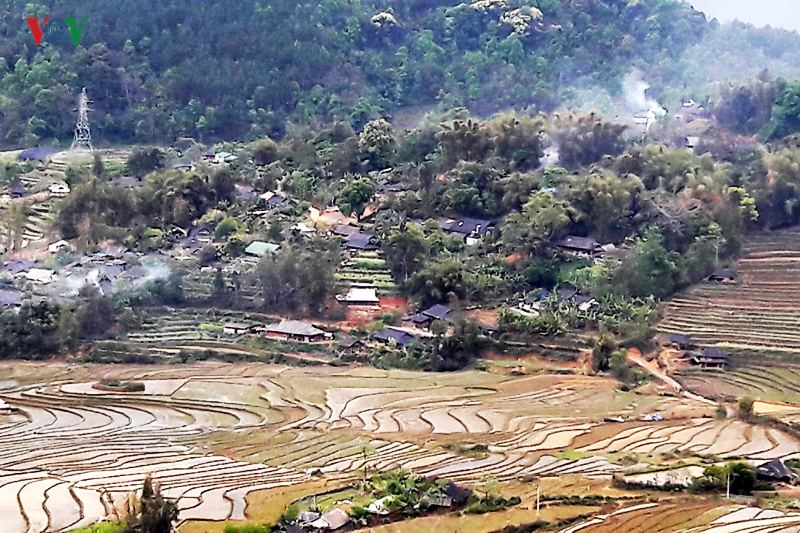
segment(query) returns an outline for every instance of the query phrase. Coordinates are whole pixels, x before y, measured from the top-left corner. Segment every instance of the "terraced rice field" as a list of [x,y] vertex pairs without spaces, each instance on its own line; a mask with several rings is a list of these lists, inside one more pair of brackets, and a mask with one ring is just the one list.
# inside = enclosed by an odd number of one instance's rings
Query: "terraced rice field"
[[699,533],[795,533],[800,530],[800,513],[784,513],[780,511],[741,506],[725,506],[680,502],[659,505],[655,503],[642,504],[608,514],[596,516],[586,521],[562,530],[560,533],[680,533],[686,532]]
[[754,235],[743,248],[742,257],[735,269],[739,276],[735,284],[704,283],[673,299],[667,307],[665,320],[658,326],[662,332],[688,334],[702,346],[720,346],[746,350],[800,354],[800,228]]
[[681,374],[680,380],[686,389],[692,390],[707,397],[722,396],[739,397],[749,396],[762,401],[795,404],[800,411],[800,367],[786,364],[778,366],[774,364],[769,366],[747,366],[724,372],[695,370],[685,371]]
[[[424,475],[437,475],[472,484],[489,476],[502,481],[538,476],[608,476],[624,468],[610,461],[608,454],[643,454],[685,450],[722,456],[742,456],[757,460],[800,455],[800,442],[776,431],[754,427],[739,421],[696,418],[709,408],[685,399],[639,395],[618,391],[610,380],[577,376],[541,376],[510,378],[488,373],[466,372],[443,375],[369,369],[300,368],[258,364],[232,365],[213,363],[179,366],[79,366],[51,363],[47,365],[0,363],[0,375],[9,376],[0,398],[21,410],[21,414],[0,419],[0,510],[4,519],[2,531],[10,533],[57,531],[100,520],[150,473],[168,495],[178,500],[182,520],[234,520],[247,518],[248,492],[304,483],[315,477],[341,482],[372,472],[402,467]],[[144,393],[114,393],[92,387],[102,377],[144,382]],[[634,417],[653,411],[663,412],[666,422],[602,424],[605,414],[623,414]],[[566,448],[578,451],[574,459],[559,453]],[[468,447],[477,443],[488,445],[472,453]]]
[[383,259],[379,258],[377,252],[362,252],[354,257],[345,261],[336,271],[335,276],[338,290],[344,293],[353,286],[366,286],[375,287],[378,296],[393,296],[397,294],[397,287]]

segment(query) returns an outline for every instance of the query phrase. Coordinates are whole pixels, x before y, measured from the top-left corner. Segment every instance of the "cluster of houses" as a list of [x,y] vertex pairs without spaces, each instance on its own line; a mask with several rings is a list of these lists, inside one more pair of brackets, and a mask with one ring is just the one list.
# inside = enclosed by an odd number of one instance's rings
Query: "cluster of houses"
[[698,348],[689,335],[677,334],[670,334],[664,344],[680,351],[681,355],[689,364],[703,368],[710,368],[723,369],[730,363],[730,356],[725,350],[715,347]]
[[596,299],[582,294],[576,289],[569,287],[563,287],[552,291],[542,288],[537,289],[529,293],[517,303],[517,309],[529,315],[538,316],[547,310],[547,299],[554,298],[557,302],[567,304],[581,311],[591,311],[599,309],[600,304]]
[[311,343],[329,341],[333,339],[333,334],[318,328],[309,323],[303,321],[283,319],[278,323],[261,326],[253,324],[234,322],[224,324],[223,329],[223,334],[230,336],[252,335],[250,334],[261,335],[278,340]]
[[[76,296],[84,286],[94,286],[102,295],[111,295],[117,286],[137,287],[146,280],[169,272],[169,257],[161,253],[133,254],[124,247],[119,245],[107,246],[102,252],[75,256],[63,255],[70,261],[54,270],[49,263],[24,259],[13,260],[0,267],[0,309],[7,309],[19,307],[27,295],[57,301],[65,301]],[[47,249],[53,254],[74,254],[75,248],[66,241],[59,241],[51,244]]]
[[[300,512],[297,519],[283,530],[287,533],[302,533],[324,531],[348,531],[356,528],[348,514],[343,508],[336,506],[324,513],[312,511],[304,511]],[[465,504],[472,493],[470,489],[459,486],[452,482],[448,482],[439,492],[424,495],[424,499],[431,508],[446,510]],[[390,517],[393,513],[391,505],[396,497],[391,495],[374,501],[365,507],[367,513],[376,517]],[[337,502],[341,505],[350,502]]]

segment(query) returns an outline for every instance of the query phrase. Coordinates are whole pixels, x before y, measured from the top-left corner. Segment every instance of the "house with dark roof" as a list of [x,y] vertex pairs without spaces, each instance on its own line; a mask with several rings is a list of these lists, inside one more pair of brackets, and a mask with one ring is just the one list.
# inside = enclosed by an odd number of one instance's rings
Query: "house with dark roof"
[[12,182],[9,188],[9,194],[12,199],[26,197],[27,192],[22,184],[20,179],[17,176]]
[[532,291],[527,294],[524,299],[520,300],[518,307],[524,311],[531,313],[538,314],[541,310],[542,303],[551,293],[546,289],[540,288]]
[[186,238],[179,240],[177,244],[182,248],[186,250],[191,253],[193,253],[200,249],[206,244],[196,237],[186,237]]
[[18,156],[18,160],[23,161],[39,161],[46,162],[54,154],[63,151],[63,149],[56,147],[38,147],[22,151]]
[[12,290],[0,289],[0,307],[6,309],[21,306],[23,299],[22,293],[18,292],[20,291]]
[[667,344],[675,347],[679,349],[685,350],[690,349],[693,345],[692,339],[689,335],[675,334],[668,335]]
[[703,349],[702,352],[690,352],[688,353],[691,364],[705,368],[724,368],[729,362],[729,354],[720,348],[714,348],[712,347]]
[[462,505],[467,502],[467,501],[472,494],[472,490],[468,488],[459,486],[451,481],[445,488],[443,492],[447,497],[451,498],[452,502],[458,505]]
[[600,254],[601,250],[600,244],[595,240],[588,237],[568,236],[555,242],[555,246],[564,252],[568,254],[580,256],[596,256]]
[[32,261],[23,259],[21,260],[15,260],[8,263],[4,266],[4,270],[10,274],[15,275],[27,272],[31,269],[36,267],[36,263]]
[[414,341],[415,337],[409,333],[397,328],[390,327],[378,332],[373,335],[373,340],[386,344],[389,344],[393,339],[398,349],[403,349]]
[[134,188],[139,188],[144,187],[145,183],[141,178],[130,176],[124,176],[115,179],[108,183],[112,186],[127,189]]
[[191,161],[180,161],[175,163],[170,167],[173,169],[178,170],[187,171],[191,170],[193,165]]
[[421,313],[417,313],[403,318],[403,322],[413,327],[424,329],[429,327],[432,322],[431,318]]
[[444,232],[463,237],[467,245],[472,245],[476,244],[487,234],[495,230],[495,224],[490,220],[462,217],[454,219],[443,219],[437,220],[437,223]]
[[338,345],[341,349],[350,350],[358,350],[364,348],[364,342],[359,339],[351,337],[345,337],[339,341]]
[[798,480],[797,476],[794,471],[790,468],[780,459],[775,459],[761,465],[756,468],[756,475],[759,480],[770,482],[777,482],[793,484]]
[[431,321],[436,320],[440,320],[449,321],[452,311],[449,306],[441,304],[436,304],[431,307],[427,309],[421,311],[420,314],[430,318]]
[[736,275],[733,271],[721,269],[716,269],[708,278],[708,280],[720,283],[731,283],[736,281]]
[[566,302],[574,303],[574,298],[578,295],[578,291],[576,289],[569,287],[564,287],[557,289],[556,294],[559,301]]
[[359,231],[352,234],[345,239],[344,247],[350,250],[361,251],[369,251],[379,249],[377,237],[374,232],[367,232]]
[[396,194],[404,192],[408,189],[404,184],[396,183],[386,183],[379,186],[375,191],[376,196],[380,197],[384,197],[390,194]]
[[270,208],[275,209],[291,207],[296,207],[298,203],[290,198],[276,194],[275,194],[266,200],[267,207]]
[[189,231],[187,237],[193,237],[199,240],[204,243],[208,243],[212,241],[214,232],[213,228],[207,225],[199,225],[201,226],[192,227]]
[[312,342],[318,342],[326,340],[327,337],[332,337],[331,335],[305,322],[293,320],[288,320],[284,319],[280,323],[268,325],[265,329],[267,337],[276,338],[289,341]]
[[350,225],[339,225],[334,228],[331,233],[337,236],[348,238],[361,232],[360,228]]

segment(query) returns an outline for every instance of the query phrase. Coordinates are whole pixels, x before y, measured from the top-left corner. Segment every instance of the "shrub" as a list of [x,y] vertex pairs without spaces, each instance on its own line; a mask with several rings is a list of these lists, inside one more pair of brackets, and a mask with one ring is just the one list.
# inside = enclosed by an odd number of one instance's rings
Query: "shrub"
[[740,399],[738,404],[739,416],[743,418],[749,418],[753,413],[753,409],[754,399],[750,397],[745,397]]
[[296,520],[299,516],[300,511],[299,507],[295,505],[291,505],[283,512],[282,519],[286,522],[292,522]]

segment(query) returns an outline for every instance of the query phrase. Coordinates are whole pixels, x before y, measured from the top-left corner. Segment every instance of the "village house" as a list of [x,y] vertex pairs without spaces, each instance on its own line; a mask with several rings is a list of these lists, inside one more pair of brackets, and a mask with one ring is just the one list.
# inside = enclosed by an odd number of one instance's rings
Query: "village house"
[[349,523],[350,519],[346,512],[337,507],[324,514],[318,519],[308,524],[308,527],[315,529],[321,529],[333,531],[340,529]]
[[417,328],[425,329],[430,327],[434,320],[442,320],[446,322],[450,322],[450,315],[452,311],[448,306],[441,304],[435,304],[435,305],[416,314],[404,318],[403,321]]
[[35,262],[28,260],[22,259],[20,260],[15,260],[8,263],[3,267],[5,271],[12,275],[16,275],[27,272],[36,266]]
[[682,350],[687,350],[693,348],[693,343],[691,338],[689,335],[675,334],[670,334],[667,339],[666,345]]
[[51,196],[57,198],[63,198],[67,196],[70,192],[70,188],[68,184],[64,182],[60,182],[49,185],[48,190]]
[[453,235],[457,235],[463,238],[466,245],[471,246],[477,244],[486,235],[494,231],[495,227],[493,222],[488,220],[463,217],[456,219],[443,219],[437,220],[437,223],[444,232]]
[[352,224],[356,223],[355,217],[351,217],[345,216],[337,206],[331,206],[320,210],[312,206],[308,211],[308,217],[314,226],[328,228],[348,224]]
[[204,244],[210,243],[213,239],[213,228],[207,225],[201,225],[199,226],[193,227],[188,231],[187,237],[191,238],[195,238]]
[[12,290],[0,289],[0,307],[4,309],[8,309],[21,306],[23,299],[23,294],[16,290]]
[[249,324],[234,322],[224,324],[223,329],[223,334],[233,336],[237,336],[244,335],[249,333],[253,330],[253,326]]
[[53,243],[48,246],[48,252],[55,254],[63,252],[70,252],[74,251],[74,247],[70,243],[65,240],[60,240]]
[[192,170],[193,166],[193,165],[191,161],[181,161],[174,163],[171,168],[175,170],[180,170],[186,172]]
[[351,337],[345,337],[338,342],[339,348],[343,350],[354,351],[358,351],[362,350],[365,346],[364,342],[359,339]]
[[721,269],[716,269],[708,278],[709,281],[720,283],[733,283],[736,279],[736,275],[733,271]]
[[566,254],[582,257],[597,257],[601,252],[601,245],[595,240],[588,237],[568,236],[555,242],[555,246]]
[[756,475],[759,480],[775,483],[776,482],[791,484],[795,484],[797,481],[797,476],[792,469],[787,466],[781,459],[775,459],[764,463],[756,468]]
[[407,186],[403,184],[397,183],[385,183],[378,187],[375,191],[375,195],[376,199],[381,200],[385,200],[391,195],[399,195],[404,194],[407,190]]
[[407,332],[397,328],[389,327],[374,334],[372,338],[376,341],[385,344],[389,344],[394,342],[396,347],[400,349],[403,349],[415,340],[414,336]]
[[373,251],[379,248],[378,238],[374,232],[365,232],[359,230],[346,237],[344,244],[345,248],[351,251]]
[[261,241],[254,241],[245,248],[244,253],[248,255],[260,258],[268,254],[274,254],[278,252],[280,248],[280,245]]
[[723,369],[729,362],[729,355],[723,350],[719,348],[706,348],[701,352],[687,352],[691,364],[705,368],[714,368]]
[[377,296],[375,287],[358,287],[354,286],[349,289],[348,293],[342,296],[337,296],[337,300],[341,303],[349,305],[370,305],[370,306],[378,304],[380,300]]
[[20,161],[33,161],[45,163],[49,161],[52,155],[64,151],[60,148],[56,147],[37,147],[22,151],[16,158]]
[[297,203],[293,200],[279,193],[273,191],[269,191],[260,195],[259,199],[264,201],[264,204],[267,209],[277,209],[287,207],[296,207]]
[[542,288],[530,292],[518,303],[518,308],[528,313],[536,314],[536,315],[540,314],[543,302],[550,294],[549,290]]
[[10,415],[15,413],[19,410],[15,408],[10,405],[6,402],[4,400],[0,399],[0,415]]
[[48,269],[36,268],[32,268],[22,275],[27,279],[36,283],[43,284],[47,284],[52,282],[56,279],[56,275],[54,271]]
[[320,342],[326,340],[332,339],[332,335],[305,322],[285,319],[280,322],[281,323],[268,325],[265,329],[266,337],[289,341],[312,342]]
[[9,188],[9,194],[12,199],[22,198],[26,196],[27,193],[21,182],[18,178],[14,178]]

